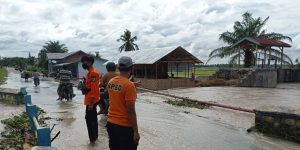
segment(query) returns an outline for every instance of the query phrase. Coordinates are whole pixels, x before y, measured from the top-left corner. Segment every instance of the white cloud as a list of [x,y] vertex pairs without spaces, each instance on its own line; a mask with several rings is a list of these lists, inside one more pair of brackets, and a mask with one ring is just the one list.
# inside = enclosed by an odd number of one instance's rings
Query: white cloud
[[[232,29],[233,22],[241,19],[241,14],[247,11],[252,12],[255,17],[260,17],[264,18],[270,15],[270,19],[266,26],[269,32],[276,32],[285,34],[293,37],[293,48],[285,50],[293,59],[299,58],[300,52],[300,25],[298,9],[300,6],[300,2],[296,0],[287,1],[268,0],[264,1],[256,0],[251,1],[237,0],[217,0],[213,1],[209,0],[149,0],[145,1],[133,0],[52,0],[20,0],[16,1],[6,0],[0,0],[0,46],[1,56],[26,56],[29,51],[35,56],[47,40],[59,40],[67,45],[70,51],[74,51],[80,49],[89,52],[99,51],[105,57],[110,57],[118,53],[118,48],[121,44],[116,41],[126,28],[131,30],[133,34],[138,36],[137,44],[142,49],[178,45],[183,46],[202,60],[206,61],[209,53],[216,48],[225,44],[218,40],[219,33]],[[224,61],[216,59],[213,63],[225,62]]]

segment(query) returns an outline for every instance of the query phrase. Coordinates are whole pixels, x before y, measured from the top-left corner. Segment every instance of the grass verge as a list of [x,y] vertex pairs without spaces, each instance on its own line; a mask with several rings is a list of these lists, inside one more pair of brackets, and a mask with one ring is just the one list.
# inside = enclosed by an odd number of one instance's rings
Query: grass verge
[[189,107],[201,109],[206,109],[210,107],[209,105],[203,104],[199,102],[200,103],[190,101],[186,99],[180,100],[176,99],[178,100],[174,100],[168,99],[169,100],[165,101],[166,103],[176,106]]
[[[219,69],[220,68],[214,67],[206,67],[202,68],[196,68],[195,71],[195,75],[196,79],[198,77],[207,77],[211,76],[216,73]],[[184,72],[184,71],[182,72],[178,72],[178,77],[188,77],[188,72]],[[177,77],[177,72],[173,70],[174,77]],[[189,76],[190,78],[193,71],[191,72],[189,72]],[[168,72],[168,75],[171,76],[171,72]]]
[[4,84],[6,80],[7,75],[8,77],[8,72],[6,68],[0,68],[0,85]]

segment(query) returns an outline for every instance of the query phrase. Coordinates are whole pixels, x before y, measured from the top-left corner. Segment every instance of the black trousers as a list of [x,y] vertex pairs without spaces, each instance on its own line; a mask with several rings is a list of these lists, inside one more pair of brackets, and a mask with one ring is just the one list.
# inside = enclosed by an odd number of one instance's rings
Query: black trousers
[[109,137],[109,146],[110,150],[137,150],[137,144],[134,143],[133,138],[133,130],[131,127],[127,127],[118,125],[108,122],[106,126]]
[[97,113],[96,106],[98,105],[94,105],[93,109],[91,110],[88,109],[88,106],[86,106],[86,113],[85,117],[88,131],[88,133],[90,141],[95,141],[98,137],[98,126]]

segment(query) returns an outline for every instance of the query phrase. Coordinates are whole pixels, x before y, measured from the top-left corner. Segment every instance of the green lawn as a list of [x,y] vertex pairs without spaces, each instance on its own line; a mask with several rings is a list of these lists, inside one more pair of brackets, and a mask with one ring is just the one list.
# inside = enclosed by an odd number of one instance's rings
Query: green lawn
[[[215,67],[203,67],[199,68],[196,68],[195,73],[196,77],[208,77],[212,75],[217,71],[218,71],[219,68]],[[178,72],[178,77],[183,77],[188,76],[188,73],[186,72]],[[177,78],[177,73],[175,72],[173,72],[175,78],[176,76]],[[171,76],[171,72],[169,72],[169,76]],[[191,75],[191,71],[189,75],[190,77]]]
[[0,68],[0,85],[3,84],[6,80],[6,76],[7,78],[8,73],[6,69],[7,68]]

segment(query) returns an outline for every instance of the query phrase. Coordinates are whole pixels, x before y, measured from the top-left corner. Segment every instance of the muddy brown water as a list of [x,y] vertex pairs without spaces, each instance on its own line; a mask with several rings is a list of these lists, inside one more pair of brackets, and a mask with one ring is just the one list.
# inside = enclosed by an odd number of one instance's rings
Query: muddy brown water
[[[257,133],[247,133],[246,129],[250,127],[254,124],[254,116],[251,114],[216,108],[201,110],[193,108],[187,108],[172,106],[163,102],[167,98],[149,93],[138,93],[137,108],[138,121],[141,138],[139,149],[144,150],[180,150],[184,149],[189,150],[209,149],[218,150],[222,150],[226,149],[231,150],[282,150],[286,149],[295,150],[300,149],[300,145],[296,143],[290,142],[276,138],[270,137]],[[20,78],[20,74],[10,73],[7,84],[0,87],[8,87],[12,88],[27,87],[28,92],[32,95],[32,102],[42,108],[47,112],[46,116],[53,118],[46,122],[51,125],[56,124],[52,136],[57,132],[61,130],[61,134],[51,145],[57,149],[76,149],[81,150],[104,149],[108,149],[108,140],[105,127],[106,117],[102,116],[99,117],[99,139],[95,146],[88,145],[88,138],[84,115],[85,108],[83,104],[83,97],[79,91],[75,89],[76,97],[72,102],[66,102],[56,101],[56,90],[58,83],[48,79],[42,79],[40,87],[34,87],[32,80],[25,82]],[[300,110],[300,91],[300,84],[283,84],[274,89],[254,88],[218,87],[179,89],[167,90],[163,92],[184,96],[196,98],[200,100],[215,101],[215,102],[255,109],[294,111]],[[0,103],[0,119],[7,118],[24,110],[24,106],[13,106]],[[62,121],[56,118],[64,119]]]

